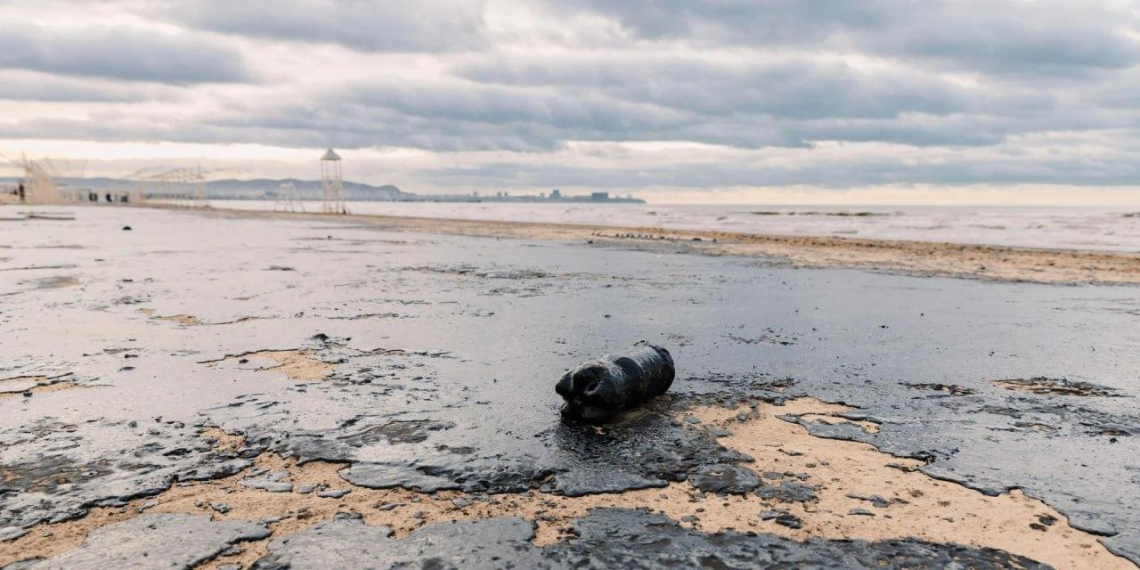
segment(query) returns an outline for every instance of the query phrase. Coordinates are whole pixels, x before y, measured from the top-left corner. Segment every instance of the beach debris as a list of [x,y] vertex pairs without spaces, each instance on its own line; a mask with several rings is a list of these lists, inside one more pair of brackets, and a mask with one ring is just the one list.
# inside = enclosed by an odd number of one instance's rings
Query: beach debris
[[813,487],[806,484],[793,481],[782,481],[778,484],[774,485],[767,485],[761,488],[757,492],[757,496],[769,500],[774,500],[783,503],[791,503],[796,502],[803,503],[818,500],[818,497]]
[[608,355],[596,360],[587,361],[565,374],[556,385],[556,391],[565,401],[561,411],[563,417],[590,422],[605,422],[611,420],[620,412],[637,407],[655,397],[663,394],[670,388],[675,376],[674,362],[668,350],[645,341],[639,341],[626,354]]
[[733,494],[742,495],[754,490],[761,486],[760,478],[752,471],[741,466],[733,465],[714,464],[702,466],[690,478],[692,485],[702,491],[720,494]]
[[799,518],[787,512],[783,512],[776,515],[773,519],[776,524],[793,529],[798,529],[802,528],[802,520]]
[[294,488],[293,484],[284,480],[290,475],[287,471],[280,470],[267,473],[260,477],[252,477],[243,479],[239,481],[240,485],[253,489],[262,490],[273,493],[283,493],[292,492]]
[[1114,389],[1109,387],[1081,381],[1077,381],[1061,378],[1034,377],[1026,379],[1012,379],[996,380],[992,382],[995,387],[1002,388],[1007,390],[1024,392],[1036,395],[1081,396],[1114,397],[1118,395]]
[[122,231],[132,231],[132,230],[131,226],[127,225],[126,225],[122,227]]
[[978,390],[954,384],[928,383],[900,383],[900,385],[906,386],[912,389],[939,392],[943,395],[956,396],[971,395],[975,394]]
[[850,493],[845,497],[857,500],[870,502],[875,508],[889,508],[890,502],[879,495],[872,495],[868,496]]
[[1047,514],[1042,514],[1037,517],[1037,522],[1031,523],[1030,522],[1029,527],[1035,530],[1043,532],[1049,530],[1047,529],[1059,520],[1057,518]]
[[38,212],[33,211],[29,212],[19,212],[15,218],[0,218],[0,220],[7,221],[30,221],[35,220],[58,221],[73,221],[75,218],[73,213],[69,212]]

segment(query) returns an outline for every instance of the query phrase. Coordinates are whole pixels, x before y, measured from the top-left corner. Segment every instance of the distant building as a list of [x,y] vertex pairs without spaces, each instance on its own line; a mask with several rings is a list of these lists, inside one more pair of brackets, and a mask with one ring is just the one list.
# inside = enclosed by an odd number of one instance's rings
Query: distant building
[[644,200],[634,198],[630,195],[626,196],[612,196],[609,192],[601,191],[580,195],[564,195],[560,189],[553,189],[548,195],[541,193],[530,195],[511,195],[509,191],[496,191],[481,198],[477,192],[470,195],[448,195],[424,197],[425,200],[440,202],[498,202],[521,203],[589,203],[593,204],[622,203],[645,203]]

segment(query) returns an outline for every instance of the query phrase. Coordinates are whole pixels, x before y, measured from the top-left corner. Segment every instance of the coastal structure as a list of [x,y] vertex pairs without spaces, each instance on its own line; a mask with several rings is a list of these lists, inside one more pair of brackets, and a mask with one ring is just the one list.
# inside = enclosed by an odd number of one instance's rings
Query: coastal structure
[[11,197],[11,201],[28,204],[42,205],[58,203],[59,197],[55,181],[58,176],[58,172],[50,159],[35,160],[23,155],[19,159],[7,161],[23,171],[23,176],[12,183],[12,187],[8,192]]
[[[204,171],[200,165],[192,168],[146,169],[136,172],[127,178],[135,182],[135,188],[132,192],[119,189],[103,191],[92,189],[88,192],[91,201],[99,202],[100,193],[105,202],[122,202],[150,200],[176,206],[190,208],[206,208],[209,204],[209,193],[207,187],[208,175],[225,170]],[[129,197],[134,194],[134,201]]]
[[347,214],[348,210],[344,202],[343,195],[342,158],[330,147],[320,159],[322,182],[321,181],[323,205],[322,203],[322,212],[327,213]]
[[304,207],[297,199],[295,185],[291,182],[284,182],[279,185],[277,192],[277,200],[274,206],[274,211],[291,212],[304,212]]
[[602,204],[644,204],[645,200],[634,198],[631,194],[624,197],[615,197],[604,191],[596,191],[586,195],[566,195],[556,188],[548,194],[526,195],[511,195],[507,192],[498,192],[493,195],[482,196],[477,192],[467,195],[418,195],[408,194],[409,198],[404,201],[457,202],[498,202],[521,203],[579,203]]

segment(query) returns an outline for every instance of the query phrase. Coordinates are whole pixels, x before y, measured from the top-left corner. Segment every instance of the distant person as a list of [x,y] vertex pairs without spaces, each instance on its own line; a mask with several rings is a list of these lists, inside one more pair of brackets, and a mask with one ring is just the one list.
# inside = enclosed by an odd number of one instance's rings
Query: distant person
[[26,195],[26,190],[25,186],[22,182],[18,184],[17,193],[18,197],[21,202],[25,201]]
[[106,193],[105,196],[106,203],[107,202],[114,202],[110,193]]

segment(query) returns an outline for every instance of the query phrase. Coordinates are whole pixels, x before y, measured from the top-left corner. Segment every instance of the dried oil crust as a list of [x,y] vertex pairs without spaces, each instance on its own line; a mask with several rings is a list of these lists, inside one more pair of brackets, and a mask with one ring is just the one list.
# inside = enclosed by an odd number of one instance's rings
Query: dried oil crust
[[[572,537],[572,522],[598,508],[642,508],[661,514],[692,529],[708,533],[727,531],[771,533],[798,541],[814,538],[877,541],[908,538],[1002,550],[1060,568],[1135,568],[1129,562],[1108,552],[1092,535],[1072,528],[1060,513],[1018,491],[992,497],[951,482],[936,480],[915,469],[921,462],[894,457],[866,444],[813,437],[802,425],[778,418],[792,415],[804,421],[844,422],[845,407],[803,397],[778,406],[761,403],[749,415],[713,405],[689,412],[701,422],[685,429],[716,429],[721,443],[756,460],[745,465],[764,480],[760,492],[729,496],[702,492],[686,481],[662,488],[572,497],[537,492],[491,495],[446,491],[427,493],[398,489],[377,490],[353,486],[337,474],[346,464],[315,461],[303,464],[268,453],[261,454],[250,469],[228,478],[177,485],[153,498],[136,499],[124,508],[95,508],[81,520],[35,526],[25,537],[0,545],[0,565],[33,557],[53,556],[77,547],[92,530],[145,513],[205,513],[220,521],[270,521],[271,537],[243,544],[240,552],[219,556],[201,567],[214,568],[227,563],[249,564],[267,553],[270,541],[289,536],[341,513],[357,513],[367,525],[385,525],[399,538],[424,525],[440,522],[513,516],[536,522],[535,545],[548,545]],[[255,473],[280,473],[293,492],[271,492],[241,484]],[[201,433],[221,453],[241,449],[244,439],[210,427]],[[790,482],[812,490],[802,498],[762,490],[779,489]],[[787,526],[788,516],[799,524]]]

